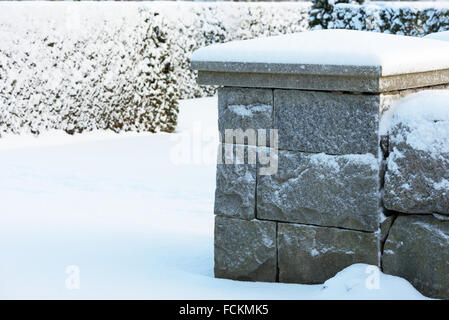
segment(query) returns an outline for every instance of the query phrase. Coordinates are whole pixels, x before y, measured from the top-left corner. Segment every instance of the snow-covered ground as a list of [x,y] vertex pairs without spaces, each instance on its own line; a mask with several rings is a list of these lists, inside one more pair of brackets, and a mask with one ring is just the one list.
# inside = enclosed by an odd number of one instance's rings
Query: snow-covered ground
[[[365,285],[369,276],[366,265],[354,265],[344,270],[324,285],[307,285],[240,282],[213,278],[213,205],[215,181],[215,156],[217,141],[217,124],[216,97],[182,101],[178,132],[174,134],[117,134],[97,132],[71,136],[52,131],[37,138],[24,136],[10,136],[0,139],[0,298],[38,298],[77,299],[81,298],[217,299],[417,299],[425,298],[403,279],[381,274],[379,289],[370,289]],[[68,289],[65,284],[72,284],[79,269],[80,289]]]

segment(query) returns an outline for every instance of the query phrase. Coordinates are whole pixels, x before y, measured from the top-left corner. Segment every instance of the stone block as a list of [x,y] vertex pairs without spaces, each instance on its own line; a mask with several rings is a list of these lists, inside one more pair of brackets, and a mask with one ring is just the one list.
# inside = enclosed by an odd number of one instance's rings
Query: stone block
[[387,209],[406,213],[436,213],[449,214],[449,155],[447,127],[449,123],[449,117],[442,118],[434,117],[432,110],[422,110],[422,118],[415,121],[397,121],[390,130],[389,141],[389,155],[386,162],[387,166],[384,187],[384,204]]
[[379,166],[378,161],[372,154],[358,155],[341,155],[311,154],[279,150],[278,171],[276,175],[258,176],[257,191],[257,218],[280,221],[326,226],[330,226],[367,231],[377,231],[380,211],[379,176]]
[[[266,129],[271,129],[273,125],[273,90],[269,89],[230,88],[224,88],[218,89],[218,98],[219,118],[218,122],[221,141],[229,143],[248,144],[257,145],[257,130],[264,129],[266,136],[266,141],[260,140],[259,145],[269,145],[269,133]],[[225,141],[225,129],[233,129],[231,130],[241,129],[244,133],[248,129],[253,129],[254,135],[250,140],[236,141]]]
[[333,228],[294,224],[278,223],[278,256],[279,282],[302,283],[307,284],[322,283],[330,278],[343,269],[355,263],[364,263],[374,265],[378,265],[378,237],[376,233],[371,233]]
[[440,220],[432,216],[420,216],[410,215],[408,216],[399,216],[394,222],[385,244],[382,260],[383,272],[405,278],[417,289],[426,296],[438,298],[449,299],[449,221]]
[[215,219],[214,268],[215,276],[219,278],[223,278],[248,281],[263,281],[272,282],[276,281],[277,268],[276,253],[276,222],[254,220],[250,221],[216,216]]
[[289,150],[308,152],[324,152],[330,154],[358,154],[371,153],[377,156],[378,150],[378,130],[380,99],[380,95],[357,95],[346,93],[340,93],[292,90],[274,90],[274,127],[279,130],[279,148]]
[[[233,152],[228,154],[225,149],[226,144],[220,144],[219,148],[222,152],[222,156],[217,164],[214,212],[217,215],[232,217],[250,220],[255,218],[256,176],[256,163],[251,164],[248,160],[248,150],[252,150],[254,156],[257,150],[256,147],[246,146],[238,146],[243,149],[243,158],[240,163],[235,163],[236,146],[232,145],[227,145],[232,147]],[[229,158],[231,157],[234,162],[230,163]]]

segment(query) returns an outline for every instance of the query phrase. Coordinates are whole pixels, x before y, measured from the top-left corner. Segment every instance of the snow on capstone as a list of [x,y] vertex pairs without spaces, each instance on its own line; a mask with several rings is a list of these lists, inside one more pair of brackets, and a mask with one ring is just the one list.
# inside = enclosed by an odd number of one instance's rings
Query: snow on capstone
[[[323,66],[322,73],[330,73],[326,66],[369,67],[373,68],[370,74],[384,76],[429,71],[449,68],[449,44],[438,40],[361,31],[335,29],[337,30],[321,30],[241,41],[235,41],[222,44],[215,44],[195,51],[191,59],[192,63],[209,62],[222,62],[223,64],[237,62],[259,64],[295,64],[299,66],[294,70],[300,72],[301,66],[310,65]],[[348,72],[343,67],[341,73]]]

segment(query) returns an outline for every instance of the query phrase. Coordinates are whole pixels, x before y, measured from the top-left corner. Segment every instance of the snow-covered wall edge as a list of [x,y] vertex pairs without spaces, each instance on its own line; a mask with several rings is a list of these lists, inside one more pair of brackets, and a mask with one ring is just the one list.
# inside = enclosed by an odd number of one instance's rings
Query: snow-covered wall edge
[[213,43],[308,30],[308,19],[309,3],[188,3],[184,2],[118,3],[87,2],[75,3],[33,2],[0,2],[0,134],[30,132],[37,134],[46,129],[59,129],[71,133],[100,129],[107,129],[115,131],[173,131],[176,126],[179,99],[205,96],[215,93],[215,87],[199,87],[195,82],[195,73],[190,70],[190,56],[194,49]]

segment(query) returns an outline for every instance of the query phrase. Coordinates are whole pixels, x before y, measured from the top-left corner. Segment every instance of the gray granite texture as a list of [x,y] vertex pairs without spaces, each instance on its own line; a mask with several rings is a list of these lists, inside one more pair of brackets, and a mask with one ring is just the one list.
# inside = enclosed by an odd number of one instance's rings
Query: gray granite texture
[[[216,185],[215,196],[214,213],[217,215],[232,217],[250,220],[255,218],[256,174],[257,167],[256,163],[248,163],[248,150],[252,151],[256,151],[256,147],[246,146],[239,146],[242,150],[243,158],[241,163],[235,163],[237,151],[233,145],[227,144],[220,144],[218,149],[222,152],[216,171]],[[227,152],[226,147],[231,147],[230,152]],[[233,162],[228,164],[230,157]]]
[[274,90],[274,98],[275,112],[274,127],[279,130],[279,145],[280,149],[308,152],[324,152],[330,154],[358,154],[371,153],[377,156],[378,150],[378,134],[380,99],[379,95],[360,95],[326,92],[290,90]]
[[[218,89],[218,102],[219,118],[218,120],[221,142],[257,145],[258,130],[264,130],[266,139],[259,139],[259,145],[269,145],[269,133],[268,129],[271,129],[273,125],[273,90],[268,89],[232,88],[227,87]],[[245,140],[225,140],[225,129],[240,130],[246,134]],[[253,131],[246,131],[251,128]],[[233,138],[228,135],[228,139]]]
[[215,277],[248,281],[263,281],[272,282],[276,281],[277,267],[276,254],[277,256],[276,241],[276,222],[254,220],[250,221],[216,216],[215,218],[214,267]]
[[377,231],[380,211],[379,177],[379,167],[377,159],[371,154],[359,155],[339,155],[313,154],[285,151],[280,150],[279,155],[279,168],[277,174],[258,177],[257,194],[257,218],[271,220],[337,227],[367,231]]
[[350,230],[346,230],[335,228],[320,227],[304,225],[279,223],[278,228],[278,256],[279,282],[306,283],[322,283],[335,275],[336,273],[349,266],[356,263],[364,263],[374,265],[378,265],[378,236],[374,233],[361,232]]
[[[418,214],[427,213],[436,213],[449,214],[449,149],[447,145],[447,134],[444,134],[449,124],[448,120],[433,118],[423,123],[408,123],[399,121],[390,129],[389,140],[389,154],[386,162],[387,166],[384,185],[384,204],[387,209],[401,212]],[[416,137],[421,137],[425,144],[417,143]]]
[[382,260],[383,272],[402,277],[411,282],[411,284],[426,296],[438,298],[449,299],[449,220],[440,220],[432,216],[422,216],[408,215],[406,216],[399,216],[394,222],[387,239],[384,248]]
[[339,91],[369,93],[379,93],[441,85],[449,83],[449,69],[383,77],[360,75],[355,76],[324,74],[293,74],[263,73],[214,71],[202,70],[198,72],[197,82],[201,85],[213,85],[234,87],[267,88],[335,91]]

